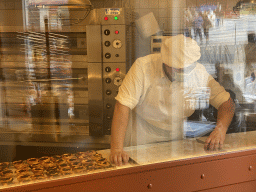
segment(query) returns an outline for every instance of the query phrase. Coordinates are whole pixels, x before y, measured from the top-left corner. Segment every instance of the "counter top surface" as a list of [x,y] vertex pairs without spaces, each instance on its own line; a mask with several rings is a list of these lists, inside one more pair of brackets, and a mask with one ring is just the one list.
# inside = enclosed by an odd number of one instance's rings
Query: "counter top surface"
[[224,154],[231,153],[237,151],[249,150],[256,147],[256,141],[255,139],[256,135],[256,131],[252,131],[250,132],[246,132],[227,134],[224,144],[223,149],[216,151],[204,151],[204,144],[197,141],[197,139],[201,141],[205,141],[208,137],[203,137],[197,138],[187,139],[176,141],[158,143],[138,146],[126,147],[125,149],[129,154],[132,159],[136,161],[139,165],[143,165],[162,162],[179,160],[184,159],[188,159],[197,157],[217,155],[218,154]]

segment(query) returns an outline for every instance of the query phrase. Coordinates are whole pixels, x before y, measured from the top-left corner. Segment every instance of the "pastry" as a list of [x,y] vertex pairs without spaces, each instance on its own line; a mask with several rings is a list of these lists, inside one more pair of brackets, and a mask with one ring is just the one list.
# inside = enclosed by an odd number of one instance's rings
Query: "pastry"
[[78,159],[82,161],[83,160],[92,159],[88,156],[79,156]]
[[29,170],[27,169],[18,169],[15,171],[17,175],[21,175],[28,174]]
[[43,168],[43,164],[39,162],[31,165],[29,166],[33,169],[34,168]]
[[103,158],[101,154],[97,153],[95,153],[95,154],[90,156],[91,159],[96,161],[97,160]]
[[81,162],[83,166],[91,166],[95,164],[96,164],[96,162],[90,159],[86,159],[88,160],[82,160]]
[[65,167],[61,169],[61,174],[64,175],[69,175],[73,173],[71,168],[69,167]]
[[60,159],[56,161],[56,164],[59,165],[65,163],[67,163],[66,160],[62,159]]
[[36,174],[38,175],[33,175],[31,178],[34,180],[42,180],[47,178],[43,175],[45,174]]
[[3,184],[9,184],[13,182],[13,177],[1,177],[0,182]]
[[9,167],[9,162],[4,162],[0,163],[0,170],[3,170]]
[[77,157],[75,156],[73,156],[66,161],[71,164],[73,162],[77,161]]
[[18,181],[24,183],[22,182],[27,182],[32,181],[31,174],[26,173],[28,174],[23,174],[18,176],[17,179]]
[[43,174],[44,173],[44,169],[42,168],[38,168],[40,167],[36,168],[32,168],[32,170],[31,170],[34,174],[38,175],[39,174]]
[[44,156],[38,159],[43,163],[46,162],[50,162],[51,160],[51,158],[47,156]]
[[79,161],[77,160],[71,163],[71,167],[74,167],[82,165],[83,164]]
[[6,169],[1,172],[2,177],[13,177],[13,171],[9,169]]
[[87,169],[85,168],[80,164],[81,165],[74,166],[73,169],[74,173],[79,173],[86,172]]
[[46,172],[46,175],[50,177],[55,177],[60,175],[59,171],[57,170],[50,170]]
[[68,159],[73,155],[69,153],[66,154],[64,154],[63,153],[62,158],[67,160]]
[[29,158],[31,159],[27,159],[27,163],[30,165],[37,164],[39,163],[39,160],[36,158]]
[[68,167],[69,168],[71,167],[66,163],[62,163],[64,164],[60,164],[59,167],[60,169]]
[[17,169],[21,169],[30,166],[27,164],[23,162],[25,161],[21,160],[16,161],[12,162],[13,166]]
[[82,156],[86,156],[86,152],[77,152],[75,155],[78,157]]
[[89,150],[91,151],[86,151],[86,153],[90,156],[92,156],[96,154],[97,152],[93,150]]
[[56,166],[53,162],[49,161],[45,162],[44,161],[43,165],[47,170],[49,167],[53,167]]
[[55,155],[51,157],[51,161],[56,162],[58,160],[62,159],[62,156],[58,155]]

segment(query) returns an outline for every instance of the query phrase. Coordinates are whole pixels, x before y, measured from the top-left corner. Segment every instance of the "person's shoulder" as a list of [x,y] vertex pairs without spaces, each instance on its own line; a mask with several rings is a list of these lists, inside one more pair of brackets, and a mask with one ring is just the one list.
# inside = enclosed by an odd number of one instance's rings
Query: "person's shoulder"
[[137,63],[135,64],[144,68],[145,67],[149,67],[153,65],[155,63],[160,62],[161,58],[161,54],[159,53],[155,54],[151,54],[138,58],[135,63]]
[[195,69],[202,72],[202,71],[206,71],[206,69],[204,65],[200,63],[196,62],[196,66]]

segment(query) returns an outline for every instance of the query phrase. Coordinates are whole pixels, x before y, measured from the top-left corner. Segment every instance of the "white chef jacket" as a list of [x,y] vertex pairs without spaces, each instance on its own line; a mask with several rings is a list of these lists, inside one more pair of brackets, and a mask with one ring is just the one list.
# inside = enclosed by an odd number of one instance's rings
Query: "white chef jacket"
[[204,66],[198,63],[195,64],[195,68],[187,75],[185,77],[184,82],[170,81],[167,77],[164,72],[161,58],[161,54],[153,54],[137,59],[127,74],[122,84],[119,89],[119,92],[115,99],[131,109],[125,140],[124,146],[152,143],[162,141],[174,140],[183,138],[183,120],[194,113],[195,109],[195,105],[193,105],[193,95],[199,90],[206,87],[210,87],[209,103],[217,109],[223,103],[229,99],[230,95],[225,89],[208,74]]

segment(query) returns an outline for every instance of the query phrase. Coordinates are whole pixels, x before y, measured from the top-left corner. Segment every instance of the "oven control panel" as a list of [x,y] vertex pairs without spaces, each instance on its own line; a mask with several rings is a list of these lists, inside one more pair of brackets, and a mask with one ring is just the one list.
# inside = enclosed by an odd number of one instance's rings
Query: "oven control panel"
[[126,26],[124,25],[106,25],[102,26],[103,54],[103,62],[125,62],[126,60],[126,45],[125,32]]
[[118,90],[122,83],[126,73],[127,65],[127,52],[126,33],[127,27],[125,23],[125,10],[122,8],[103,8],[98,11],[100,19],[99,18],[100,23],[96,26],[92,25],[88,25],[86,30],[87,38],[88,69],[88,85],[89,103],[88,101],[89,109],[89,134],[94,136],[107,135],[111,135],[111,127],[114,109],[116,101],[115,98],[118,94]]
[[120,85],[121,85],[126,73],[126,64],[124,63],[104,63],[103,66],[103,91],[104,97],[103,95],[104,100],[103,103],[104,113],[103,117],[104,121],[103,122],[105,129],[105,134],[108,135],[111,133],[111,129],[110,131],[111,126],[114,109],[115,103],[116,102],[115,97],[117,96]]
[[118,90],[122,83],[126,73],[126,27],[124,17],[124,10],[120,8],[121,9],[102,9],[102,45],[103,77],[103,115],[104,135],[111,135],[111,127],[113,114],[116,100],[115,99],[118,93]]

